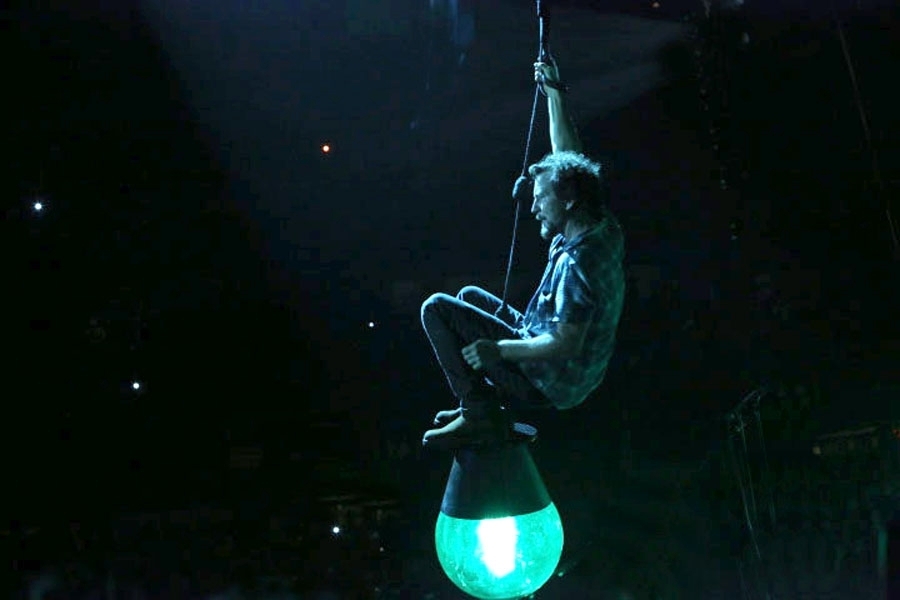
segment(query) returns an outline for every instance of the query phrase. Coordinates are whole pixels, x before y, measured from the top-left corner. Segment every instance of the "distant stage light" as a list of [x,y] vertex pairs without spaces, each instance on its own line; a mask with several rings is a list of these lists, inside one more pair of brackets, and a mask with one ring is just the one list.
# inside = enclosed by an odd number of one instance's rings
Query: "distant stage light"
[[33,208],[35,212],[40,212],[42,211],[44,207],[42,202],[38,201],[33,203]]
[[368,326],[370,329],[375,327],[375,322],[371,321],[369,321],[368,324]]
[[329,144],[326,144],[322,145],[321,149],[323,153],[327,154],[331,152],[331,147]]
[[140,382],[136,381],[134,381],[131,386],[133,390],[137,391],[141,389],[141,385]]
[[337,535],[341,532],[340,528],[341,527],[335,526],[332,529],[332,533],[335,535]]

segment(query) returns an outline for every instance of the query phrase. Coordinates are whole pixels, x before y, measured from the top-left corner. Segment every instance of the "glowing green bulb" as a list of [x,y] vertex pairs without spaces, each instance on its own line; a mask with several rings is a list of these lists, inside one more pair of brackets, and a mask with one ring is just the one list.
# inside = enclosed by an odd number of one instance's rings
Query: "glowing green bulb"
[[559,561],[563,546],[563,531],[561,519],[553,502],[535,512],[509,517],[476,520],[453,518],[440,511],[436,525],[435,536],[438,558],[447,576],[463,591],[477,598],[488,600],[506,600],[527,596],[541,587],[552,575]]

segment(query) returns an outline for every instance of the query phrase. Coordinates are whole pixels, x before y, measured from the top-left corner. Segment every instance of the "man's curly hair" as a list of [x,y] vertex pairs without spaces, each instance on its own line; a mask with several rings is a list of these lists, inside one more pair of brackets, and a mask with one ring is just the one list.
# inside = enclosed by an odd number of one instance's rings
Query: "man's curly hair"
[[538,175],[547,174],[561,201],[575,200],[576,206],[581,205],[592,217],[601,218],[605,212],[608,202],[608,186],[602,165],[581,153],[572,151],[562,151],[549,154],[528,168],[528,175],[533,181]]

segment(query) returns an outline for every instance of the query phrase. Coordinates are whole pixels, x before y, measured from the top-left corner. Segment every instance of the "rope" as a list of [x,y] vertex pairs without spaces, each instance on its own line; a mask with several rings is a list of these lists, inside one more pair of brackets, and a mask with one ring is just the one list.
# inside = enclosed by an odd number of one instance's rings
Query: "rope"
[[[508,305],[508,294],[509,284],[514,258],[519,221],[522,205],[521,195],[517,185],[514,190],[515,201],[516,200],[514,221],[507,267],[505,278],[503,295],[501,306],[494,315],[499,317],[505,311]],[[540,84],[537,84],[535,92],[528,132],[526,142],[522,170],[519,179],[526,178],[531,145],[540,93]]]
[[[526,180],[532,140],[537,112],[538,104],[542,91],[542,83],[537,81],[536,85],[530,120],[527,134],[521,173],[514,187],[513,195],[516,202],[513,229],[501,305],[494,315],[500,317],[506,310],[508,306],[508,298],[509,284],[514,258],[518,228],[522,205],[520,190],[522,182]],[[538,61],[542,62],[550,58],[548,46],[548,36],[547,15],[543,9],[541,0],[536,0],[536,7],[539,24],[539,44]]]

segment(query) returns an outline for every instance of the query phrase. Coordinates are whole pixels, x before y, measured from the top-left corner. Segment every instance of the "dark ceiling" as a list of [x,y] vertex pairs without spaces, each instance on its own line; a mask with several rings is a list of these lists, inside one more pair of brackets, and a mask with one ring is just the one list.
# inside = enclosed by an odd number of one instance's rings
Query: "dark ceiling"
[[[287,388],[305,390],[344,409],[375,374],[397,404],[406,372],[431,373],[432,392],[441,385],[416,322],[418,304],[428,293],[475,281],[501,293],[513,217],[509,190],[522,165],[534,90],[531,78],[538,37],[534,6],[527,2],[414,2],[410,0],[241,3],[148,1],[137,3],[34,4],[7,12],[11,35],[4,197],[12,201],[2,224],[8,328],[13,371],[56,407],[76,380],[84,395],[116,396],[131,377],[152,375],[158,410],[188,406],[195,417],[225,410],[247,411],[246,398],[263,397],[276,412]],[[638,296],[652,297],[667,282],[679,282],[683,304],[739,324],[725,345],[739,347],[760,329],[749,315],[761,275],[794,306],[799,321],[841,327],[840,350],[890,360],[896,273],[887,210],[896,194],[899,139],[892,56],[897,56],[897,10],[876,2],[841,3],[833,14],[820,6],[805,13],[800,2],[757,2],[706,18],[702,4],[554,2],[550,36],[587,148],[609,164],[614,184],[613,204],[628,233],[628,264]],[[545,249],[529,219],[522,221],[510,299],[523,305],[543,267]],[[621,343],[646,347],[659,337],[651,309],[636,302]],[[537,114],[531,159],[547,151],[546,114]],[[752,379],[736,358],[718,370]],[[47,205],[39,216],[29,208],[37,196]],[[872,134],[867,142],[859,107]],[[98,326],[105,341],[91,343]]]

